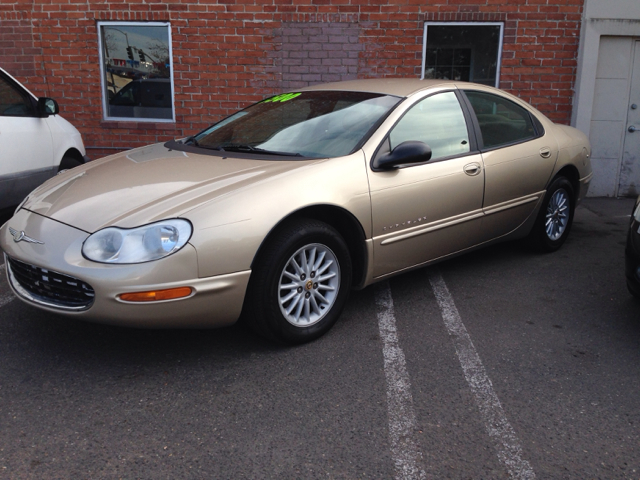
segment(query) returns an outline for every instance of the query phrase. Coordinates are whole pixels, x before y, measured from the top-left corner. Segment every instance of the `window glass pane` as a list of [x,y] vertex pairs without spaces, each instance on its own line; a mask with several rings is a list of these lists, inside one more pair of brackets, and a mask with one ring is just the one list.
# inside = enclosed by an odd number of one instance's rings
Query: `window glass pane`
[[433,159],[466,153],[470,151],[468,132],[464,116],[457,98],[452,91],[428,97],[415,105],[406,113],[390,133],[390,144],[392,150],[401,143],[410,140],[422,141],[431,147]]
[[247,151],[260,151],[280,152],[310,157],[334,157],[349,154],[364,140],[374,126],[400,101],[399,97],[371,93],[357,92],[321,91],[283,94],[259,102],[211,127],[195,137],[198,146],[205,148]]
[[3,78],[0,77],[0,116],[34,116],[33,106],[29,99],[24,96],[16,88]]
[[107,107],[106,117],[146,119],[173,119],[173,111],[171,85],[171,65],[169,38],[169,25],[125,25],[119,24],[101,24],[100,29],[103,52],[103,72],[106,89],[104,93]]
[[475,82],[492,86],[497,86],[497,70],[501,28],[497,25],[429,25],[427,27],[427,43],[425,63],[425,78],[436,78]]
[[468,98],[476,114],[483,139],[484,147],[491,147],[524,141],[535,137],[535,131],[529,114],[525,109],[506,99],[488,93],[473,91],[465,91]]

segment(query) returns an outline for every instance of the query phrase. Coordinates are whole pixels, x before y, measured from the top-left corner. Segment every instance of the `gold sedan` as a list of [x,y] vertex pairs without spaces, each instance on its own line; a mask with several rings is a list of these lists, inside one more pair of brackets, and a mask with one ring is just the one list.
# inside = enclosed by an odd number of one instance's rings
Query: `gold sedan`
[[0,246],[5,254],[9,282],[19,299],[45,310],[97,322],[142,327],[202,327],[230,325],[241,317],[263,336],[291,343],[307,342],[327,332],[338,318],[351,288],[362,288],[387,277],[498,241],[525,237],[539,251],[556,251],[568,237],[576,204],[585,196],[592,175],[588,140],[578,129],[555,124],[522,100],[496,89],[470,83],[434,80],[376,79],[319,85],[265,99],[188,138],[140,148],[98,160],[58,175],[31,193],[0,231]]

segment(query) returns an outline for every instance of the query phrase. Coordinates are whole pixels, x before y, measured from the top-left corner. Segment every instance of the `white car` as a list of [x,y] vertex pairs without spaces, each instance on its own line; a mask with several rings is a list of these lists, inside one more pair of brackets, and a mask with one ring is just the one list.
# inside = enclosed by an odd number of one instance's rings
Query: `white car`
[[55,176],[59,171],[69,169],[84,163],[87,159],[81,135],[77,129],[59,115],[59,107],[55,100],[46,97],[38,98],[0,67],[0,211],[17,206],[32,190],[49,178]]

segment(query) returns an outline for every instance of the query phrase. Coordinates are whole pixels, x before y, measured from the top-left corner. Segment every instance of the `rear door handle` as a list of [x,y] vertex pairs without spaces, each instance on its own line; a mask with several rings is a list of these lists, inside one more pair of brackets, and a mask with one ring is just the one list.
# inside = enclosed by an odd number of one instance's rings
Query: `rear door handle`
[[539,152],[541,157],[545,158],[549,158],[551,155],[551,149],[548,147],[542,147]]
[[473,162],[475,163],[466,164],[463,168],[464,171],[466,175],[473,176],[478,175],[481,171],[481,165],[478,163]]

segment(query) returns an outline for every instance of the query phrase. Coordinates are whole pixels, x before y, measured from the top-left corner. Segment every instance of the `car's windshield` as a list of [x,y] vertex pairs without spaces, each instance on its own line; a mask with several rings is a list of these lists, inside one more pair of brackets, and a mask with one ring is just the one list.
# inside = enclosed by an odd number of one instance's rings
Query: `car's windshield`
[[271,97],[233,115],[186,141],[200,147],[231,151],[250,151],[309,157],[335,157],[349,154],[359,147],[371,129],[378,124],[401,99],[399,97],[361,92],[314,91],[285,94]]

